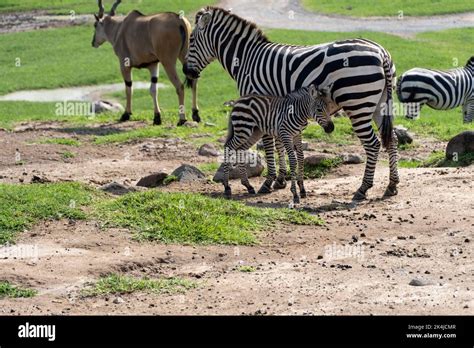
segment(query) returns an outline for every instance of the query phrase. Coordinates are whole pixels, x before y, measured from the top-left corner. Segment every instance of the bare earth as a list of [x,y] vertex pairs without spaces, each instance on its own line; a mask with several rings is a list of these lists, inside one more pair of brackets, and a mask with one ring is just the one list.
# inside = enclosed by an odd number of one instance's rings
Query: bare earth
[[[387,183],[388,169],[384,162],[378,168],[375,186],[370,193],[370,200],[355,207],[347,203],[362,178],[363,165],[348,165],[340,167],[324,179],[307,181],[309,196],[301,206],[319,215],[328,223],[323,227],[281,225],[276,230],[268,229],[259,235],[260,244],[252,247],[167,245],[135,242],[127,230],[102,230],[96,222],[46,221],[23,233],[17,243],[37,246],[40,259],[0,259],[1,278],[39,290],[39,295],[30,299],[1,299],[0,314],[247,314],[251,315],[270,314],[474,314],[473,288],[474,174],[473,166],[460,169],[401,169],[400,196],[384,200],[380,199]],[[126,124],[88,127],[72,130],[58,123],[28,124],[12,132],[0,132],[0,182],[29,183],[34,174],[55,181],[74,180],[97,186],[114,181],[132,186],[143,176],[156,171],[171,171],[182,163],[197,165],[214,160],[198,156],[196,146],[179,139],[147,140],[124,145],[90,145],[91,136],[143,126],[140,122]],[[198,287],[183,294],[161,295],[138,293],[120,296],[125,302],[116,304],[116,296],[83,298],[79,294],[85,285],[108,273],[118,273],[151,278],[177,276],[197,281]],[[239,200],[258,206],[282,207],[288,205],[291,194],[285,190],[265,196],[248,197],[236,181],[233,186]],[[175,183],[162,190],[175,192],[182,191],[220,195],[222,186],[204,181],[190,185]],[[46,137],[74,137],[84,143],[80,148],[55,145],[30,144]],[[423,139],[421,146],[402,156],[423,157],[435,149],[442,149],[446,144]],[[363,153],[360,145],[342,146],[311,142],[312,149],[326,148],[335,155],[344,152]],[[345,247],[355,254],[339,258],[333,249]],[[14,164],[17,148],[26,164],[19,166]],[[237,269],[243,265],[256,267],[256,272],[244,273]],[[63,160],[60,154],[65,151],[75,152],[76,158]],[[427,281],[427,286],[409,286],[413,279]],[[257,187],[263,178],[252,179]]]

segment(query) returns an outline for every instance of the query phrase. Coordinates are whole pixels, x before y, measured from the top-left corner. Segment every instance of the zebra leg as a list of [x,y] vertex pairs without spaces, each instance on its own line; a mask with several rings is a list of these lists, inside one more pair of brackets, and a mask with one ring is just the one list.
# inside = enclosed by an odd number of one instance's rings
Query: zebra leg
[[287,171],[285,155],[285,147],[279,139],[276,139],[275,144],[276,148],[278,152],[279,162],[279,173],[275,183],[273,187],[276,190],[282,189],[286,188],[286,179]]
[[287,134],[283,134],[282,139],[284,146],[288,154],[290,164],[291,178],[291,191],[293,194],[293,202],[296,204],[300,203],[300,198],[297,191],[296,184],[296,177],[297,159],[295,153],[293,141],[293,137]]
[[294,144],[295,144],[298,167],[297,182],[300,190],[300,194],[301,198],[306,198],[307,196],[306,189],[305,191],[304,184],[304,155],[302,145],[302,135],[300,134],[294,137]]
[[[248,179],[247,167],[247,163],[251,164],[247,159],[238,164],[239,171],[242,185],[245,186],[249,194],[256,194],[254,187],[250,183]],[[239,151],[245,152],[244,160],[245,159],[249,158],[249,154],[248,150],[262,137],[262,133],[258,130],[255,130],[243,145],[239,147]]]
[[412,120],[417,119],[419,118],[423,104],[421,103],[407,103],[406,106],[406,113],[405,117]]
[[227,199],[231,199],[232,193],[231,188],[229,184],[229,176],[231,165],[231,158],[235,158],[237,149],[243,145],[247,140],[237,136],[236,135],[235,131],[233,135],[226,143],[224,150],[224,157],[223,176],[224,194]]
[[268,173],[265,181],[257,193],[261,194],[269,194],[272,190],[272,185],[276,178],[276,172],[275,163],[274,150],[275,146],[273,137],[270,138],[272,139],[268,138],[264,143],[264,147]]
[[369,189],[373,186],[374,179],[375,169],[379,154],[381,145],[373,129],[371,124],[369,124],[370,128],[367,135],[357,134],[362,143],[366,153],[367,159],[364,176],[362,184],[353,197],[353,201],[359,201],[363,200],[367,198],[366,194]]
[[392,139],[389,148],[387,149],[389,156],[390,178],[390,182],[388,187],[385,192],[384,196],[394,196],[398,194],[397,187],[398,182],[399,184],[398,165],[398,139],[395,133],[396,132],[392,132]]
[[245,163],[239,163],[238,167],[240,172],[241,180],[242,185],[246,187],[248,192],[248,193],[253,195],[257,193],[256,192],[252,185],[251,185],[249,181],[248,176],[246,165]]

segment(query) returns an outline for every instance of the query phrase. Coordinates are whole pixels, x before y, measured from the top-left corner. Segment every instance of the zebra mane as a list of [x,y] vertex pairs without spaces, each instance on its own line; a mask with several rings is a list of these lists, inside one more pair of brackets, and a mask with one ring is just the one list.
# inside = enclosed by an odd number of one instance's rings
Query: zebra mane
[[299,99],[301,98],[309,95],[309,87],[303,87],[290,93],[285,96],[284,98],[295,100],[295,99]]
[[209,6],[204,9],[203,9],[196,14],[196,23],[197,23],[201,15],[209,11],[224,13],[226,16],[230,16],[233,19],[247,26],[257,34],[256,36],[257,40],[261,41],[262,42],[269,42],[268,38],[260,28],[256,24],[226,10],[221,8],[212,6]]
[[467,67],[469,67],[474,68],[474,56],[473,56],[467,61],[466,66]]

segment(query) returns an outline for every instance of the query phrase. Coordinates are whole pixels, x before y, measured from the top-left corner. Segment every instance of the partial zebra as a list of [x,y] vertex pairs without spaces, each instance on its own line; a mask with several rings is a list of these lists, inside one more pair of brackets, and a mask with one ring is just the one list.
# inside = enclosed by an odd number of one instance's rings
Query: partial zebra
[[[300,199],[296,187],[297,180],[300,191],[301,197],[307,197],[303,182],[304,168],[304,158],[301,139],[301,133],[308,124],[308,119],[313,118],[330,134],[335,128],[325,99],[327,95],[327,90],[318,90],[315,85],[310,86],[303,88],[284,97],[249,95],[241,98],[235,103],[229,119],[228,138],[225,145],[224,177],[223,182],[227,199],[231,197],[231,188],[229,184],[230,158],[239,151],[246,151],[258,141],[264,134],[272,136],[283,144],[289,157],[292,183],[291,188],[294,203],[299,203]],[[248,179],[245,165],[239,164],[242,184],[247,188],[249,193],[254,194],[255,192]],[[268,163],[269,176],[264,184],[268,187],[273,183],[276,174],[274,160]],[[295,174],[298,168],[298,175]],[[295,146],[297,154],[295,156]]]
[[403,74],[399,79],[397,83],[397,94],[400,102],[407,103],[406,110],[407,110],[406,117],[412,119],[419,117],[420,109],[425,103],[433,109],[442,110],[453,109],[462,105],[463,119],[465,123],[472,122],[474,118],[474,57],[471,57],[464,67],[445,71],[417,68],[412,69]]
[[[369,40],[359,39],[340,41],[313,46],[301,46],[287,45],[270,42],[256,25],[220,8],[209,7],[200,11],[196,16],[196,26],[191,35],[190,46],[184,71],[188,78],[198,78],[202,70],[216,58],[237,83],[241,96],[250,94],[283,96],[308,85],[326,86],[332,84],[333,87],[329,94],[331,114],[342,108],[351,120],[353,128],[364,146],[367,156],[366,168],[362,184],[354,196],[355,200],[365,199],[368,190],[373,186],[374,174],[380,148],[380,143],[371,124],[373,118],[381,132],[383,145],[389,150],[390,182],[385,195],[396,195],[399,181],[398,168],[397,139],[393,131],[392,94],[395,68],[389,53],[381,46]],[[267,134],[263,139],[266,149],[272,140]],[[282,172],[282,155],[280,150],[280,177]]]

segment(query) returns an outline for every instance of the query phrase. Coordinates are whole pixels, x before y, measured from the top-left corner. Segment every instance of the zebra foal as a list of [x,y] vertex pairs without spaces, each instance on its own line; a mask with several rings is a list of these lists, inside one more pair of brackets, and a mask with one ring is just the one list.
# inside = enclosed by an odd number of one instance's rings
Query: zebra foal
[[[238,151],[246,151],[265,135],[272,137],[283,144],[289,158],[291,174],[291,188],[294,203],[299,203],[300,199],[296,186],[297,181],[302,198],[306,196],[303,180],[304,158],[301,143],[301,133],[308,124],[308,119],[313,118],[322,126],[327,133],[331,133],[334,129],[334,125],[331,119],[326,100],[329,88],[320,90],[314,84],[284,96],[285,97],[253,95],[242,97],[235,104],[229,118],[228,138],[225,145],[224,174],[223,184],[226,198],[231,198],[231,188],[229,184],[230,157]],[[268,166],[268,175],[264,186],[270,188],[276,177],[275,162],[272,152]],[[241,179],[242,184],[246,187],[249,193],[255,194],[255,190],[249,182],[245,166],[239,163]]]
[[474,56],[472,56],[464,67],[445,71],[417,68],[412,69],[408,71],[400,77],[397,83],[397,94],[400,102],[408,104],[406,115],[407,118],[413,119],[418,117],[422,106],[426,104],[434,109],[441,110],[451,109],[462,106],[463,118],[464,123],[472,122],[474,119]]

